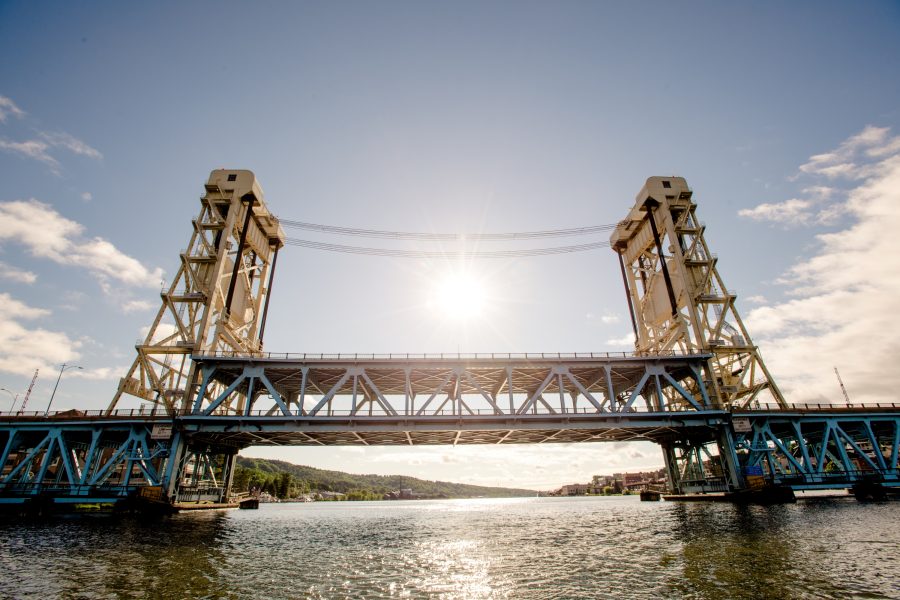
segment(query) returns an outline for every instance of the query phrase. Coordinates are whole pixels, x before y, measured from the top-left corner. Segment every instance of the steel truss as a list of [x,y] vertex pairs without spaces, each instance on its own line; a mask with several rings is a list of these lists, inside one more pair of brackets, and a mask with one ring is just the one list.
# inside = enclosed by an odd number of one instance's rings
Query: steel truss
[[846,487],[858,482],[876,483],[890,487],[900,486],[900,411],[856,410],[835,410],[812,413],[794,412],[751,412],[735,413],[735,417],[744,417],[752,423],[752,430],[735,434],[735,446],[740,464],[744,471],[753,467],[759,467],[764,477],[773,483],[799,489]]
[[199,215],[192,221],[193,231],[186,251],[180,255],[181,264],[169,288],[161,293],[162,303],[144,341],[136,346],[137,356],[126,376],[122,379],[107,411],[114,411],[124,393],[167,408],[171,413],[178,410],[193,391],[195,372],[189,355],[220,350],[253,352],[261,350],[269,295],[278,250],[284,243],[284,234],[277,219],[268,212],[261,189],[252,172],[240,170],[218,170],[212,172],[206,185]]
[[[38,496],[50,498],[55,502],[115,502],[131,496],[143,488],[158,487],[174,502],[197,501],[223,502],[227,498],[237,449],[232,446],[211,445],[205,442],[196,443],[182,436],[171,418],[149,415],[128,419],[107,418],[75,419],[60,419],[56,416],[27,419],[19,416],[0,425],[0,503],[14,503]],[[154,429],[163,425],[163,436],[154,436]]]
[[636,337],[636,351],[649,354],[657,354],[675,350],[686,353],[709,353],[713,377],[709,384],[711,391],[727,406],[746,407],[754,402],[773,403],[785,407],[784,398],[767,370],[735,307],[736,295],[728,291],[716,267],[717,259],[710,251],[704,238],[705,227],[697,218],[691,191],[683,177],[650,177],[639,193],[629,216],[617,227],[610,240],[614,250],[618,253]]
[[45,420],[41,422],[7,423],[0,425],[0,443],[3,451],[0,457],[0,495],[16,497],[42,494],[65,497],[75,500],[96,496],[123,497],[139,487],[161,485],[163,473],[162,469],[170,449],[168,441],[151,439],[152,425],[145,421],[115,422],[64,422]]
[[672,356],[664,357],[573,358],[389,359],[297,359],[220,356],[194,357],[203,376],[190,413],[182,418],[186,428],[199,439],[242,446],[261,444],[323,445],[340,444],[379,445],[532,443],[594,441],[657,440],[689,428],[698,428],[709,440],[713,415],[723,412],[713,402],[703,383],[707,356]]

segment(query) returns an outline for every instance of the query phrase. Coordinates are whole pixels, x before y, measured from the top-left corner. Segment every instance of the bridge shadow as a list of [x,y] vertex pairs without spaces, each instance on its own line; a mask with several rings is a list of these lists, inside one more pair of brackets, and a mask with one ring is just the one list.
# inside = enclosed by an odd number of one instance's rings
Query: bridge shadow
[[223,537],[225,514],[217,511],[200,514],[179,515],[168,517],[82,516],[24,521],[0,520],[0,536],[7,551],[15,548],[16,559],[0,581],[0,597],[33,598],[80,597],[153,598],[237,598],[227,587],[228,580],[220,571],[227,554]]
[[668,588],[680,597],[753,599],[774,598],[782,599],[797,597],[798,581],[794,559],[797,550],[791,536],[791,511],[796,509],[795,505],[755,506],[702,503],[680,503],[672,507],[675,537],[682,541],[679,555],[667,554],[663,559],[663,564],[679,561],[682,566],[679,576],[673,576],[668,583]]

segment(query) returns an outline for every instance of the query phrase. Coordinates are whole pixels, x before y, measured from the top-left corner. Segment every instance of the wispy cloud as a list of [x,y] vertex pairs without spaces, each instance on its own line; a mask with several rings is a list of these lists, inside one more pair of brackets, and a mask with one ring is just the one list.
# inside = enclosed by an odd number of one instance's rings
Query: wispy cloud
[[24,117],[26,113],[17,106],[10,98],[0,95],[0,123],[5,123],[10,115],[11,116],[20,119]]
[[815,183],[802,189],[803,197],[793,198],[780,202],[760,204],[752,208],[738,210],[738,216],[762,222],[769,222],[787,228],[798,226],[835,225],[840,219],[848,214],[848,195],[851,190],[837,186],[841,181],[850,186],[856,185],[862,180],[878,175],[880,161],[900,152],[900,136],[890,136],[890,128],[867,126],[862,132],[847,139],[833,151],[812,156],[791,179],[796,180],[802,177],[815,179]]
[[52,172],[59,174],[60,162],[48,153],[49,145],[45,142],[38,140],[30,140],[23,142],[15,142],[0,138],[0,149],[9,153],[16,154],[22,157],[30,158],[42,162],[50,167]]
[[62,133],[41,133],[40,138],[19,142],[11,141],[7,139],[0,138],[0,150],[27,158],[34,159],[47,165],[55,175],[60,173],[60,161],[49,153],[51,149],[61,148],[76,154],[83,155],[98,160],[102,158],[100,152],[68,134]]
[[52,133],[42,132],[40,136],[50,147],[57,148],[63,148],[75,154],[86,156],[90,158],[98,160],[102,159],[102,155],[99,151],[80,140],[67,133],[61,132]]
[[871,166],[866,164],[866,158],[886,156],[900,149],[898,138],[889,138],[889,127],[876,127],[871,125],[866,127],[858,134],[852,136],[843,142],[833,151],[812,156],[807,162],[799,167],[800,172],[804,174],[822,176],[828,179],[845,178],[860,178],[866,176],[867,168]]
[[[88,157],[95,160],[101,160],[103,156],[100,152],[83,141],[65,132],[56,132],[38,131],[36,138],[20,141],[11,140],[7,138],[0,138],[0,151],[39,161],[49,167],[52,173],[59,175],[61,167],[59,159],[50,152],[56,150],[63,150],[74,154]],[[10,115],[21,120],[26,114],[10,98],[0,95],[0,123],[6,123]]]
[[3,262],[0,262],[0,279],[4,279],[21,283],[32,284],[37,280],[37,275],[31,272],[22,270]]
[[832,371],[833,366],[838,366],[854,400],[895,401],[900,378],[896,365],[900,359],[900,341],[892,321],[900,309],[900,240],[896,233],[900,225],[900,145],[887,128],[867,127],[863,132],[848,139],[832,152],[812,157],[806,165],[806,172],[826,180],[833,179],[833,171],[826,170],[829,163],[841,164],[852,159],[855,181],[841,206],[852,222],[842,230],[817,236],[817,244],[812,257],[796,264],[779,280],[792,298],[788,301],[751,310],[747,319],[748,326],[765,352],[769,366],[792,402],[840,399],[841,395]]
[[163,274],[160,268],[151,270],[145,267],[136,259],[120,251],[111,243],[99,237],[84,238],[84,226],[61,215],[49,205],[31,199],[0,203],[0,243],[13,242],[23,245],[33,256],[48,259],[59,264],[83,268],[96,277],[106,289],[113,280],[129,286],[150,287],[158,286]]

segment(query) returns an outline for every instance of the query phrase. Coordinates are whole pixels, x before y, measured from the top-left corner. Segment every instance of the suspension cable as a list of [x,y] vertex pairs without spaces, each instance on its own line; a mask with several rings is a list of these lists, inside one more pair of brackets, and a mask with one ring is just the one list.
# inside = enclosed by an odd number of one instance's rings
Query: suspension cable
[[531,239],[589,235],[613,230],[619,224],[608,224],[571,228],[522,232],[492,233],[433,233],[378,230],[355,228],[309,223],[280,218],[280,222],[284,227],[332,234],[372,238],[406,240],[431,241],[511,241]]
[[477,250],[445,251],[427,251],[349,246],[291,238],[285,238],[286,245],[340,253],[401,258],[515,258],[580,252],[609,247],[610,243],[606,241],[588,243],[577,245],[515,250]]

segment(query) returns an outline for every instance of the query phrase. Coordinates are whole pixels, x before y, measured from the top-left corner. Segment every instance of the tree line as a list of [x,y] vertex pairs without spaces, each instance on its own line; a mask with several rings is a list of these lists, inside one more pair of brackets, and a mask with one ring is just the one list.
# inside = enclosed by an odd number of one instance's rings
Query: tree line
[[432,498],[510,497],[535,495],[535,490],[480,486],[437,481],[431,481],[405,476],[357,475],[293,464],[283,461],[252,458],[239,456],[233,477],[232,490],[237,493],[255,490],[267,492],[278,499],[296,498],[302,495],[320,492],[333,492],[344,494],[343,499],[352,500],[381,500],[386,493],[407,488],[420,497]]

